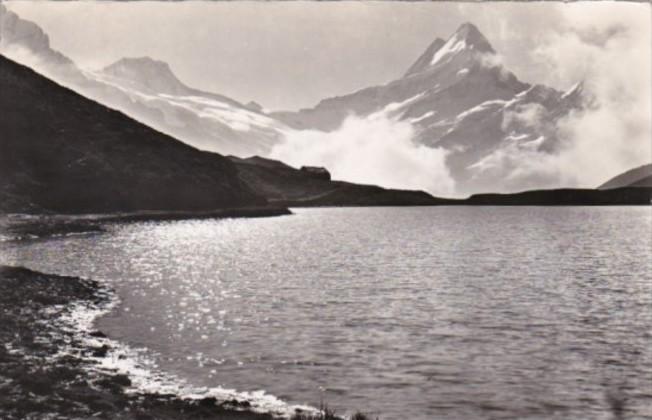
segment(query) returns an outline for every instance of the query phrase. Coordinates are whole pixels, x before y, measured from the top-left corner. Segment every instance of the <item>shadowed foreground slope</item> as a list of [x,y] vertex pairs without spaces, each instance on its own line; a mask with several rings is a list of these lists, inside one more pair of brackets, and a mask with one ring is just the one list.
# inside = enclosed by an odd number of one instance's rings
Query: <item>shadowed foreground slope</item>
[[0,56],[0,212],[18,212],[101,213],[105,212],[151,210],[203,211],[216,209],[266,205],[266,200],[252,192],[238,177],[236,169],[230,161],[218,154],[202,152],[154,130],[122,114],[83,97],[51,81],[31,70]]

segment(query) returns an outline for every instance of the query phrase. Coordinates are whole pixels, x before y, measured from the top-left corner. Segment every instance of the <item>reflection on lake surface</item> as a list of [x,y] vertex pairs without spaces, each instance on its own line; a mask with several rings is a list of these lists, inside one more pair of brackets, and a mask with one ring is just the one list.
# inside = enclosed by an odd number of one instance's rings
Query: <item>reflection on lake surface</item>
[[652,215],[649,207],[502,207],[435,207],[415,208],[299,209],[294,216],[257,219],[187,221],[110,226],[107,234],[30,241],[14,244],[2,252],[4,262],[52,273],[83,276],[109,282],[123,300],[116,312],[101,320],[99,327],[113,338],[150,349],[161,368],[200,386],[222,386],[250,391],[261,389],[292,402],[318,405],[322,399],[338,410],[362,410],[385,419],[612,419],[652,417]]

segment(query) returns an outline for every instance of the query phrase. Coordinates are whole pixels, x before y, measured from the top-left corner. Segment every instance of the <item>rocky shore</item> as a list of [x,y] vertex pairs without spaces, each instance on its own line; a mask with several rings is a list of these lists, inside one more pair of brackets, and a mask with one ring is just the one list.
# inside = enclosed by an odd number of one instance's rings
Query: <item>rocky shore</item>
[[[117,369],[106,369],[112,360],[126,358],[120,345],[92,327],[94,316],[107,312],[115,302],[113,292],[97,281],[42,273],[25,268],[0,265],[0,372],[0,418],[4,420],[77,419],[114,419],[118,417],[125,420],[185,419],[262,420],[276,418],[272,414],[256,412],[249,401],[230,398],[220,399],[210,396],[193,395],[186,397],[175,393],[142,391],[132,383],[132,379]],[[263,207],[203,212],[139,212],[96,215],[5,215],[0,218],[0,241],[11,247],[12,242],[48,237],[103,233],[107,224],[146,221],[161,221],[204,218],[258,217],[291,214],[286,208]],[[325,407],[322,411],[294,409],[289,415],[295,420],[342,420]],[[82,329],[74,317],[84,313],[88,321]],[[355,418],[366,419],[357,413]]]
[[[94,369],[112,349],[100,331],[80,332],[66,326],[66,319],[70,317],[72,308],[81,306],[91,310],[98,310],[110,303],[110,293],[97,282],[78,278],[49,275],[18,267],[0,266],[0,381],[0,415],[6,420],[49,419],[120,419],[129,420],[166,419],[222,419],[255,420],[272,419],[271,415],[247,411],[247,402],[218,401],[214,398],[184,398],[174,395],[148,394],[130,391],[131,381],[126,375]],[[96,338],[97,346],[89,347],[85,338]]]

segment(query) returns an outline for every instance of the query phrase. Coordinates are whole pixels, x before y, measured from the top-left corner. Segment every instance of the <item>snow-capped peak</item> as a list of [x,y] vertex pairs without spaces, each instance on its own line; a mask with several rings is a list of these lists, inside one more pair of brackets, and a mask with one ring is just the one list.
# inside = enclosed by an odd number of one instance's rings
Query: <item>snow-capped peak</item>
[[426,71],[447,61],[458,54],[466,52],[471,54],[490,55],[496,54],[489,42],[479,30],[472,23],[464,23],[445,41],[440,38],[436,38],[428,47],[425,51],[407,71],[405,77]]
[[430,64],[432,66],[442,62],[445,57],[466,50],[472,50],[481,53],[496,53],[487,40],[473,24],[469,23],[463,23],[458,29],[447,41],[444,45],[433,54]]
[[488,53],[496,53],[487,39],[479,30],[476,26],[468,22],[461,25],[457,30],[452,37],[460,40],[464,40],[468,47],[477,51]]

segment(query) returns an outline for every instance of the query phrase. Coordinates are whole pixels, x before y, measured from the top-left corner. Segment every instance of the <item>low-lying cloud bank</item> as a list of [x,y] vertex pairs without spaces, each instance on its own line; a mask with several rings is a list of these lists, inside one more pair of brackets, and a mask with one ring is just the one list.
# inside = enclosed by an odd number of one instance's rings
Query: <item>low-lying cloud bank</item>
[[455,193],[455,184],[445,164],[446,151],[439,148],[431,148],[414,143],[415,130],[410,122],[398,121],[381,112],[367,117],[349,116],[337,130],[330,132],[313,130],[287,131],[285,140],[272,149],[270,156],[296,166],[307,165],[326,166],[334,178],[358,183],[380,185],[384,187],[423,190],[439,196],[449,196]]

